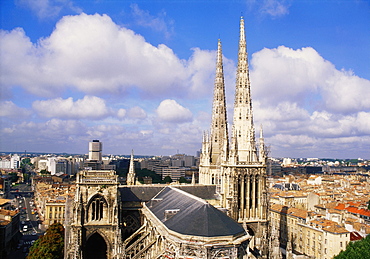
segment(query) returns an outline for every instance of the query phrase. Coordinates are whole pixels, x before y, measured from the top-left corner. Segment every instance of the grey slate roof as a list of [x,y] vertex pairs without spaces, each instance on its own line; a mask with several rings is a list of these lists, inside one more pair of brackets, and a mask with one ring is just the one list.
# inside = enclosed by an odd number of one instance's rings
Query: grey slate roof
[[147,186],[143,185],[145,186],[131,186],[119,187],[119,190],[121,194],[121,199],[123,202],[132,201],[145,202],[150,200],[164,188],[164,186]]
[[[140,185],[138,186],[123,186],[119,187],[121,194],[121,201],[140,201],[145,202],[151,199],[163,189],[168,185],[160,185],[156,186],[146,185]],[[216,190],[216,185],[205,185],[207,186],[199,185],[194,186],[190,185],[180,185],[175,187],[179,189],[198,197],[206,200],[217,199]]]
[[177,188],[184,191],[189,193],[197,197],[207,200],[216,199],[218,198],[216,192],[216,185],[183,185],[179,186],[176,186],[176,189]]
[[[146,203],[147,207],[151,210],[156,217],[164,223],[167,228],[176,232],[187,235],[210,237],[221,236],[238,236],[246,233],[242,226],[222,212],[203,200],[183,191],[173,187],[167,187],[151,200]],[[165,213],[165,212],[178,211],[172,217]]]

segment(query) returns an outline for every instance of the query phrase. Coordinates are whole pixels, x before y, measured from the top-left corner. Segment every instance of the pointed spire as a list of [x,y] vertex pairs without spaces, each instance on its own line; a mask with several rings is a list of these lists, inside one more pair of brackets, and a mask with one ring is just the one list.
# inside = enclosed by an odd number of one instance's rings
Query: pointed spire
[[261,124],[260,130],[259,147],[259,161],[263,164],[267,163],[266,162],[266,151],[265,146],[263,132],[263,128]]
[[238,62],[236,80],[233,126],[235,127],[233,138],[233,141],[238,144],[235,152],[239,162],[257,162],[257,151],[255,143],[255,132],[253,123],[252,100],[251,102],[250,84],[248,58],[246,47],[245,31],[244,26],[244,20],[241,16],[240,25],[240,33],[238,57]]
[[135,177],[134,160],[134,152],[132,149],[131,155],[129,167],[129,171],[127,175],[127,180],[126,178],[127,185],[135,185],[135,179],[136,175]]
[[211,164],[220,164],[223,156],[228,153],[228,131],[227,120],[226,105],[225,90],[224,77],[223,66],[222,51],[222,47],[220,39],[218,41],[217,57],[216,68],[216,73],[214,85],[214,94],[213,99],[212,118],[210,138]]

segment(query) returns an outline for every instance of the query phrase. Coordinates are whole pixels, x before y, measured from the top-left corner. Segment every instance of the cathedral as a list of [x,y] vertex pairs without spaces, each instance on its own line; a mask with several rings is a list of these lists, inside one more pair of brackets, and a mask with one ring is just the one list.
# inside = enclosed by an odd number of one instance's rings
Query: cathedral
[[115,170],[83,170],[78,173],[76,179],[76,191],[74,199],[67,202],[66,209],[66,217],[65,258],[69,259],[157,258],[191,258],[196,259],[207,258],[268,258],[266,170],[266,152],[261,128],[258,149],[256,142],[251,99],[249,73],[243,16],[240,21],[240,34],[233,120],[230,142],[227,118],[221,44],[218,40],[216,75],[214,89],[211,131],[203,136],[202,148],[199,171],[199,182],[185,185],[136,185],[132,153],[126,185],[120,185]]

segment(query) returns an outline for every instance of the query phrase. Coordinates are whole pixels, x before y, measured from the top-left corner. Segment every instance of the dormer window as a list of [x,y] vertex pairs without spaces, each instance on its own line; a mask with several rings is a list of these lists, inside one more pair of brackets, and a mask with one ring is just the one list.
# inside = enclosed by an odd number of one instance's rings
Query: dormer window
[[170,210],[165,210],[164,215],[165,213],[165,220],[167,220],[174,216],[175,215],[181,210],[179,209],[168,209]]

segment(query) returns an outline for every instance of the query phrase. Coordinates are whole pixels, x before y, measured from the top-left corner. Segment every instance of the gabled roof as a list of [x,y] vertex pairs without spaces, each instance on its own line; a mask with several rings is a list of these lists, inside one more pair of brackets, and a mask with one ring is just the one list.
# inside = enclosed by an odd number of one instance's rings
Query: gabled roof
[[174,187],[167,187],[151,200],[146,203],[146,205],[152,212],[167,228],[180,234],[189,235],[209,237],[224,236],[238,236],[246,233],[242,226],[222,212],[211,205],[204,200]]

